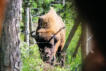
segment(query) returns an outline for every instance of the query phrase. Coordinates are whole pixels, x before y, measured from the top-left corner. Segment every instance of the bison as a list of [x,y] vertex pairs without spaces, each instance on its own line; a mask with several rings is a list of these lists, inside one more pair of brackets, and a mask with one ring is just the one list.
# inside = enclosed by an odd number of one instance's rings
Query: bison
[[54,65],[55,61],[56,61],[56,57],[59,57],[61,54],[61,52],[64,46],[65,42],[65,26],[64,22],[63,22],[61,17],[58,15],[57,14],[53,7],[50,7],[50,9],[48,13],[39,17],[38,24],[38,26],[36,30],[36,36],[31,35],[35,38],[35,39],[37,43],[37,44],[39,47],[40,52],[41,56],[41,57],[43,60],[43,61],[52,65]]

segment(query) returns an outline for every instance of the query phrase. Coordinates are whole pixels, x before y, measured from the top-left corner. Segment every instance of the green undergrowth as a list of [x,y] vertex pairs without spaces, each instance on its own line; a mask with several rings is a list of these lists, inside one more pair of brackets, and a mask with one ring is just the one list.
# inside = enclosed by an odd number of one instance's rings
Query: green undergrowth
[[[65,66],[61,68],[62,67],[57,66],[56,68],[56,66],[54,67],[44,63],[40,57],[39,49],[37,45],[35,44],[32,45],[28,47],[26,43],[22,40],[24,40],[24,37],[22,33],[21,35],[21,39],[20,37],[21,41],[20,47],[21,51],[21,56],[22,60],[21,58],[22,62],[22,71],[77,71],[75,70],[79,71],[79,70],[81,66],[81,49],[79,48],[78,52],[75,58],[72,57],[73,54],[79,38],[81,33],[81,27],[79,26],[70,44],[66,52],[66,55]],[[66,32],[67,30],[66,35],[66,40],[67,38],[69,33],[73,26],[73,24],[69,25],[71,24],[66,24]]]

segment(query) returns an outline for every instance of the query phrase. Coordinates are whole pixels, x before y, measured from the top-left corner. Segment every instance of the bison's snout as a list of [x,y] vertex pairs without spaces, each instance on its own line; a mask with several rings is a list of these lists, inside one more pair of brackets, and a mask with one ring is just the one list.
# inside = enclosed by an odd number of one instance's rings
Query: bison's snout
[[44,54],[45,52],[45,57],[47,60],[50,59],[51,53],[50,48],[47,48],[46,46],[45,50]]
[[44,57],[42,57],[43,61],[52,65],[53,65],[54,59],[53,52],[52,54],[51,48],[46,47],[45,46],[44,51],[41,55]]

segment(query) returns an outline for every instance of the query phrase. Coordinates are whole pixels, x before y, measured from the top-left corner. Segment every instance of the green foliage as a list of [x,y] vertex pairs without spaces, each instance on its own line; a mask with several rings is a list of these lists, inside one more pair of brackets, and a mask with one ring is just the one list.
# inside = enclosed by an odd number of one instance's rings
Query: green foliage
[[22,56],[21,56],[23,64],[22,67],[22,71],[42,71],[42,68],[41,67],[43,63],[41,59],[40,58],[38,47],[35,45],[28,47],[26,43],[22,43],[21,46],[21,52]]

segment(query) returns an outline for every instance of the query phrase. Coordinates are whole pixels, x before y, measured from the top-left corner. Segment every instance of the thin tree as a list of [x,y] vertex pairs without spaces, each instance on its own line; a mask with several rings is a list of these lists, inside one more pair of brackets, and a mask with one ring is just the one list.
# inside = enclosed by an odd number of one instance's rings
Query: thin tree
[[63,49],[63,51],[64,53],[67,49],[75,33],[80,23],[80,21],[77,17],[75,20],[75,23],[73,27],[70,31],[69,35],[66,41],[65,45]]
[[73,27],[70,31],[69,35],[65,43],[65,45],[63,49],[59,58],[60,63],[64,64],[65,59],[66,51],[69,45],[70,44],[73,37],[80,23],[80,21],[77,17],[75,20],[75,23]]
[[24,7],[25,11],[24,9],[25,13],[25,42],[26,40],[28,47],[29,45],[29,32],[30,34],[29,27],[29,14],[30,10],[29,3],[30,5],[29,0],[25,0],[25,9]]

